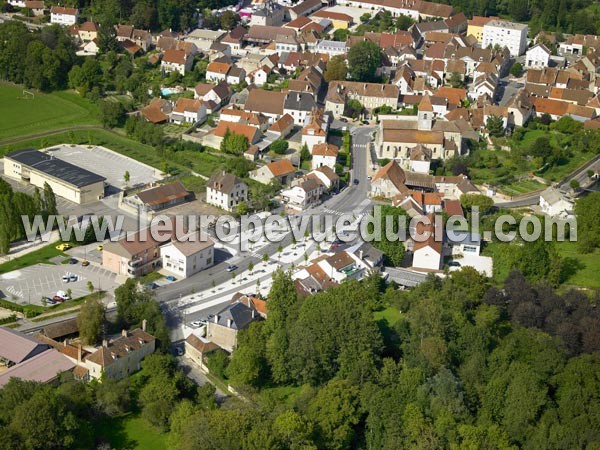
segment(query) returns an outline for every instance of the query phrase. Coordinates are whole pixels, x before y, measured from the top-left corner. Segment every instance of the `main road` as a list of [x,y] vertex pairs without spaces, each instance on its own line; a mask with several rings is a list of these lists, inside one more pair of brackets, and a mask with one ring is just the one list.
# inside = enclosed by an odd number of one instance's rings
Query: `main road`
[[[162,302],[177,299],[195,292],[204,292],[230,280],[232,275],[226,271],[227,265],[234,264],[239,267],[236,271],[238,281],[243,279],[251,261],[255,267],[259,267],[263,255],[267,253],[272,261],[276,258],[280,246],[284,248],[292,244],[294,235],[290,232],[280,234],[280,241],[269,243],[260,249],[260,253],[248,252],[236,254],[224,248],[219,250],[218,264],[189,278],[161,287],[156,290],[157,299]],[[375,127],[359,127],[352,130],[352,164],[349,185],[338,194],[333,195],[321,204],[307,209],[296,215],[298,221],[304,216],[316,215],[321,216],[331,215],[335,219],[344,214],[352,214],[356,216],[370,210],[370,202],[367,198],[369,183],[367,176],[367,153]]]

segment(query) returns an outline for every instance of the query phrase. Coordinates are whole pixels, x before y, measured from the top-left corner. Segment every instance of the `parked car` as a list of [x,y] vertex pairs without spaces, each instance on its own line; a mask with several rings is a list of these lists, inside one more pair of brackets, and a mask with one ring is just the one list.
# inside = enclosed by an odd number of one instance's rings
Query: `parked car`
[[56,304],[55,300],[53,298],[47,297],[42,297],[42,302],[46,301],[46,304],[52,305]]
[[57,290],[56,297],[57,297],[63,301],[68,300],[69,298],[69,297],[65,291],[59,290],[58,292]]
[[62,303],[64,301],[62,297],[56,295],[52,298],[53,304],[59,303]]
[[176,278],[174,276],[170,275],[165,278],[169,281],[173,281],[172,282],[176,281]]
[[364,119],[361,123],[365,125],[369,125],[369,121],[365,120]]
[[85,259],[83,260],[82,261],[81,265],[85,267],[89,266],[90,262]]
[[203,325],[201,321],[192,321],[191,324],[192,327],[199,327]]
[[232,264],[233,265],[229,265],[226,270],[228,272],[232,272],[238,268],[237,266]]
[[153,282],[146,284],[146,288],[152,290],[157,288],[160,286],[157,283]]
[[71,257],[69,260],[69,264],[75,264],[79,261],[75,258]]
[[97,251],[101,252],[102,250],[103,252],[103,245],[99,245],[96,247]]
[[58,245],[57,244],[56,249],[60,251],[64,251],[69,249],[72,247],[71,244],[67,243],[62,243]]
[[456,261],[451,261],[447,264],[451,267],[461,267],[461,266],[460,262]]
[[359,180],[358,179],[354,179],[353,181],[354,185],[358,185],[359,184]]
[[72,282],[76,282],[78,280],[78,276],[75,274],[70,274],[69,277],[69,281]]
[[184,349],[180,346],[176,348],[176,352],[177,356],[183,356],[184,354]]
[[64,283],[68,283],[70,280],[70,279],[69,275],[66,275],[66,274],[62,276],[62,280]]

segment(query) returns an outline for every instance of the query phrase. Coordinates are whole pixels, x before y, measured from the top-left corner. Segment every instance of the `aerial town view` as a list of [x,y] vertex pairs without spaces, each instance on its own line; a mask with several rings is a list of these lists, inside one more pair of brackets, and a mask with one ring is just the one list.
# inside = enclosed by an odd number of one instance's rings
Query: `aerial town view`
[[0,450],[72,449],[213,450],[393,450],[600,450],[600,3],[585,0],[0,0]]

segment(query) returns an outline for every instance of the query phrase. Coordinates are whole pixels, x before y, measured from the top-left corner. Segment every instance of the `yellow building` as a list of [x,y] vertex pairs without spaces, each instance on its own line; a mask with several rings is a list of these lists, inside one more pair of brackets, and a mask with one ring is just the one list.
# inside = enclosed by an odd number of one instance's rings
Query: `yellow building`
[[46,182],[48,183],[56,195],[78,204],[83,204],[93,202],[103,198],[105,178],[101,176],[54,157],[50,154],[31,149],[13,151],[4,157],[4,175],[19,181],[26,181],[42,190]]
[[474,16],[472,19],[468,20],[467,36],[474,36],[479,44],[483,41],[483,28],[489,21],[494,20],[499,18],[495,16],[486,17],[478,16]]
[[333,28],[336,29],[348,29],[353,21],[352,16],[342,13],[325,10],[320,10],[312,15],[312,18],[317,19],[326,19],[330,21]]

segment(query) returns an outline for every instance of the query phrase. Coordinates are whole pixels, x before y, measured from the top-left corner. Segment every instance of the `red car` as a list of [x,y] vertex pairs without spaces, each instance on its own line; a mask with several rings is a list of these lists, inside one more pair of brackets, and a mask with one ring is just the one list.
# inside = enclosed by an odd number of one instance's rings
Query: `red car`
[[61,303],[65,300],[59,296],[55,296],[51,299],[56,303]]

